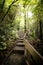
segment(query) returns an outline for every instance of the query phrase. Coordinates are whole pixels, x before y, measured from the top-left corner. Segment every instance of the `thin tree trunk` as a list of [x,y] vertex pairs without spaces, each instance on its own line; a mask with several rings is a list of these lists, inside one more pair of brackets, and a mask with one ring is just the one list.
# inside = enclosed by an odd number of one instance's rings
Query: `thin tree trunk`
[[3,0],[2,9],[3,9],[5,1],[6,0]]
[[25,34],[26,32],[26,19],[25,21]]
[[3,12],[3,11],[5,0],[3,0],[3,1],[0,13]]
[[40,39],[42,42],[42,24],[41,19],[39,23],[40,27]]
[[26,34],[26,13],[24,17],[25,21],[25,27],[24,25],[25,32]]

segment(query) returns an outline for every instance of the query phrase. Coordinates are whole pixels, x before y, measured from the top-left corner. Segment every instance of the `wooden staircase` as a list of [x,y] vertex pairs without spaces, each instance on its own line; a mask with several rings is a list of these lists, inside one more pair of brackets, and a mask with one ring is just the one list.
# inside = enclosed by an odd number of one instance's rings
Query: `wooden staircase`
[[14,48],[13,49],[13,53],[18,54],[24,55],[25,51],[25,46],[22,39],[21,39],[19,40],[18,41],[18,42]]

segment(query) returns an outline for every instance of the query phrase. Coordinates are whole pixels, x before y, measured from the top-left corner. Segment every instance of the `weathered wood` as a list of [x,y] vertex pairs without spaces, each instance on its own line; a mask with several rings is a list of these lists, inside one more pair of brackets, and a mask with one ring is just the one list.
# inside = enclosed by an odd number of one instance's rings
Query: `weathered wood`
[[[38,65],[43,65],[43,57],[35,50],[37,49],[33,49],[35,48],[26,40],[24,40],[25,47],[31,55],[35,61]],[[28,57],[27,56],[27,58],[28,58]]]

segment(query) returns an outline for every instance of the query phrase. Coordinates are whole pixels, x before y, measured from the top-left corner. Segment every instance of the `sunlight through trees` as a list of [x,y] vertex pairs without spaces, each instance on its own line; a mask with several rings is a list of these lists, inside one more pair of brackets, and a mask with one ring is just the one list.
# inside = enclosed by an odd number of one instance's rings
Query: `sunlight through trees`
[[[14,37],[16,40],[18,37],[17,33],[15,32],[18,31],[21,29],[25,31],[29,34],[29,37],[31,37],[35,39],[39,39],[42,40],[43,38],[43,8],[42,4],[43,6],[42,2],[43,2],[42,0],[0,0],[0,49],[5,49],[3,47],[4,45],[7,49],[7,46],[10,42],[11,44],[10,40],[14,41]],[[13,31],[12,32],[12,30],[13,30]],[[40,33],[40,31],[41,31],[41,32]],[[15,34],[12,34],[13,33]]]

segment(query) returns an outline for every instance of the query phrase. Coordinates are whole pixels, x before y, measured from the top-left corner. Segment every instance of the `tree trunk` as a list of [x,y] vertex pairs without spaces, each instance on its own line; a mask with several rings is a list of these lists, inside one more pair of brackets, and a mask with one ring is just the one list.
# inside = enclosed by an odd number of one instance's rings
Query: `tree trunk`
[[3,12],[4,4],[5,4],[5,0],[3,0],[3,3],[2,4],[0,13]]
[[42,24],[41,19],[39,23],[40,27],[40,39],[42,42]]
[[26,32],[26,19],[25,21],[25,34]]

